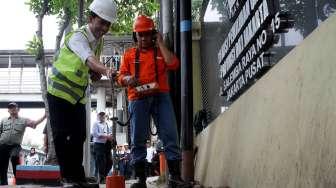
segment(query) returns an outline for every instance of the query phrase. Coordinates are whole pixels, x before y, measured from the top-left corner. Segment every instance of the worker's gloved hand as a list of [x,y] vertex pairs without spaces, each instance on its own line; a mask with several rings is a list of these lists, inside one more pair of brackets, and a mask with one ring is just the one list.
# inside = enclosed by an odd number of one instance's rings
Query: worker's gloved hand
[[133,76],[129,75],[130,76],[125,76],[123,77],[123,81],[124,85],[134,87],[138,85],[138,83],[137,79]]

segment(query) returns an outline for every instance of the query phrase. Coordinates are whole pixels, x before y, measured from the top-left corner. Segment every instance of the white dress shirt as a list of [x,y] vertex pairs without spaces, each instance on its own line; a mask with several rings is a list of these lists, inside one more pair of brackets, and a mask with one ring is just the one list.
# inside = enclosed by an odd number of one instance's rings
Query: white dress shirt
[[106,143],[107,139],[104,136],[108,135],[110,133],[109,128],[107,123],[105,122],[96,121],[93,125],[92,132],[93,138],[93,142],[98,143]]
[[[99,41],[96,39],[90,30],[88,26],[85,26],[86,34],[87,32],[87,37],[84,36],[83,33],[79,32],[75,32],[70,38],[68,43],[68,47],[77,55],[80,57],[83,62],[86,62],[87,58],[91,56],[95,56],[93,48],[94,49],[96,49],[97,46]],[[92,48],[91,50],[90,46],[91,44]]]

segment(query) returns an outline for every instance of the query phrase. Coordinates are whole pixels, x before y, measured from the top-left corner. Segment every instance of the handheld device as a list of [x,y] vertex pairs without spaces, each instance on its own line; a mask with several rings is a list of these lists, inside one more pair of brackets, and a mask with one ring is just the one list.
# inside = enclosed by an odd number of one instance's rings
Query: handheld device
[[149,93],[154,92],[158,90],[159,86],[157,82],[151,82],[153,83],[149,83],[145,84],[135,87],[135,88],[138,93]]

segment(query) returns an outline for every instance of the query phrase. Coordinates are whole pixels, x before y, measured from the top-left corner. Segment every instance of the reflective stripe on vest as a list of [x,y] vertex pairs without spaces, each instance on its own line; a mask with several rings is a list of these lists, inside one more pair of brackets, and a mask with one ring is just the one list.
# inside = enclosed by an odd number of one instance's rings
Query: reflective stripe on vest
[[[76,83],[70,80],[63,75],[58,71],[56,67],[52,67],[52,74],[56,76],[59,79],[65,82],[71,86],[79,89],[84,90],[86,89],[86,86],[83,86],[79,85]],[[76,75],[78,76],[77,73]]]
[[[88,68],[78,55],[77,55],[69,48],[67,44],[71,36],[76,32],[81,32],[88,40],[87,34],[85,29],[81,29],[73,32],[66,36],[64,42],[63,46],[60,51],[58,58],[54,63],[52,68],[48,77],[48,93],[57,97],[64,99],[73,104],[75,104],[78,102],[85,104],[87,100],[85,94],[89,79]],[[98,41],[98,44],[94,50],[89,42],[89,44],[92,51],[94,51],[97,58],[100,54],[103,46],[102,39]]]
[[[56,82],[55,82],[49,78],[48,79],[48,84],[52,87],[59,90],[64,92],[68,94],[74,99],[76,100],[74,101],[79,101],[82,97],[78,95],[70,89],[64,86],[63,85]],[[69,102],[71,102],[70,100]]]

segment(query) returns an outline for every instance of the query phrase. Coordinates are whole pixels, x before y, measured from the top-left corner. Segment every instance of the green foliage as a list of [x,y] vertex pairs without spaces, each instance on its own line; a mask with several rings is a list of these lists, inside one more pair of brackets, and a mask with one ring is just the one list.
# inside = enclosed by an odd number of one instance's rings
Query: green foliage
[[[30,0],[24,3],[29,6],[30,11],[34,12],[33,13],[37,15],[41,12],[43,5],[43,0]],[[48,7],[51,6],[51,2],[49,0]]]
[[217,10],[219,15],[221,15],[221,16],[220,20],[224,21],[225,20],[228,18],[228,14],[229,10],[228,10],[226,5],[225,7],[225,2],[222,0],[212,0],[210,3],[212,7],[210,8],[215,9]]
[[38,57],[40,56],[39,52],[40,54],[40,49],[42,48],[42,44],[43,44],[41,40],[36,36],[34,36],[32,40],[28,42],[26,46],[27,48],[27,52],[30,54],[35,55],[33,56]]
[[[144,14],[152,17],[159,9],[159,5],[156,0],[115,0],[117,7],[117,18],[115,23],[111,26],[111,30],[113,34],[128,34],[132,33],[132,27],[134,18],[140,14]],[[59,21],[59,24],[63,22],[64,15],[66,14],[70,16],[70,22],[75,23],[78,18],[78,0],[49,0],[47,6],[47,10],[44,15],[56,15]],[[39,15],[42,11],[44,0],[29,0],[25,2],[29,7],[30,11],[32,11],[35,15]],[[38,57],[39,48],[42,46],[42,42],[38,40],[37,36],[34,36],[32,40],[28,42],[27,47],[27,51],[32,54],[36,55]],[[93,0],[88,0],[85,5],[85,15],[89,14],[88,7]]]
[[200,13],[202,5],[203,0],[192,0],[192,20],[195,21],[200,21]]
[[[59,20],[59,25],[62,21],[64,20],[62,20],[65,14],[69,15],[70,19],[70,22],[74,22],[76,21],[78,5],[78,1],[76,0],[48,0],[48,4],[47,5],[45,14],[42,16],[49,15],[56,15]],[[27,47],[27,51],[32,54],[33,54],[38,58],[36,59],[40,58],[38,53],[42,47],[42,41],[39,41],[38,37],[34,36],[32,40],[28,42]],[[41,14],[43,7],[44,0],[30,0],[24,3],[29,6],[29,8],[36,16]]]
[[[115,34],[130,34],[132,31],[132,27],[134,18],[140,14],[145,14],[152,17],[159,9],[159,5],[157,0],[114,0],[117,5],[118,9],[116,22],[111,26],[111,31]],[[59,18],[60,22],[61,22],[66,10],[69,11],[72,23],[75,23],[77,21],[78,1],[76,0],[49,0],[48,5],[48,10],[46,15],[55,15]],[[38,15],[42,8],[43,0],[28,0],[26,3],[34,14]],[[93,0],[87,0],[85,6],[85,15],[88,15],[88,7]]]
[[[62,18],[66,12],[70,15],[71,20],[73,23],[76,19],[78,7],[78,1],[76,0],[49,0],[48,3],[46,15],[56,15],[59,19],[63,19]],[[41,12],[43,3],[44,0],[29,0],[24,4],[27,4],[28,5],[30,10],[36,15],[37,15]]]
[[301,32],[302,35],[305,31],[305,25],[308,20],[307,18],[307,14],[305,14],[305,10],[309,7],[306,6],[308,5],[307,0],[297,0],[293,1],[283,0],[279,0],[280,5],[280,9],[284,12],[287,12],[292,16],[290,17],[295,18],[295,22],[294,29]]
[[208,2],[210,3],[204,3],[207,4],[213,10],[219,11],[218,12],[218,14],[221,15],[220,20],[224,21],[225,20],[228,18],[228,10],[226,5],[225,7],[225,4],[227,0],[207,0],[209,1],[203,0],[192,0],[192,20],[195,21],[199,21],[203,19],[201,17],[200,19],[202,8],[206,11],[207,7],[202,7],[203,6],[203,1]]
[[132,28],[133,22],[137,15],[144,14],[151,17],[159,10],[159,5],[156,0],[115,0],[116,3],[118,8],[116,22],[112,25],[111,30],[114,34],[128,34],[132,33]]

